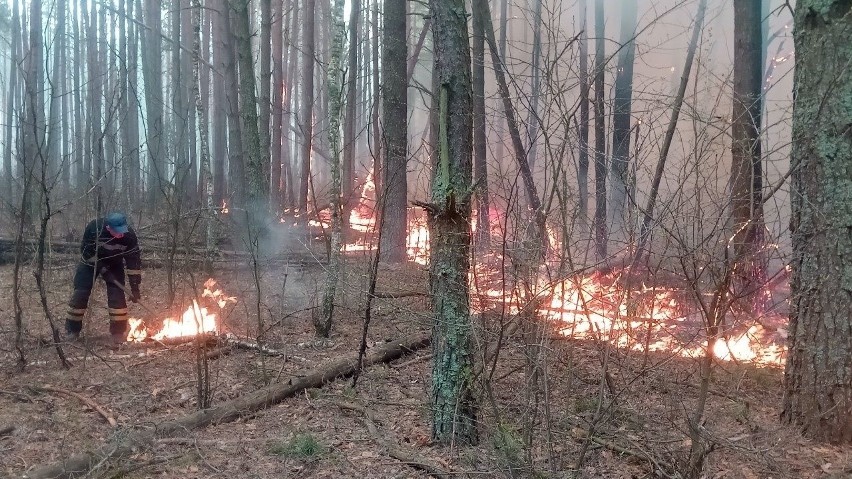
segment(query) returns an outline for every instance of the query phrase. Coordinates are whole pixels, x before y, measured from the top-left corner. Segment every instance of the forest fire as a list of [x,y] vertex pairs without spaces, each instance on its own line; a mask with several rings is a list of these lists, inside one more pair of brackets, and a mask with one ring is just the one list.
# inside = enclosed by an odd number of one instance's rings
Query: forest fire
[[[618,348],[642,352],[667,352],[678,356],[692,358],[704,356],[708,344],[702,315],[683,297],[685,292],[669,287],[651,287],[644,285],[637,288],[627,288],[620,281],[622,274],[592,274],[550,283],[540,280],[527,291],[506,291],[501,288],[477,290],[473,281],[475,311],[480,312],[488,308],[500,308],[513,315],[529,310],[554,325],[558,333],[568,337],[606,342]],[[714,357],[718,360],[784,366],[785,350],[776,337],[761,325],[755,324],[743,331],[744,326],[731,325],[722,332],[712,348]],[[783,323],[784,317],[773,312],[762,319],[764,323]],[[477,280],[487,283],[488,273],[480,269]]]
[[[200,306],[197,299],[193,299],[191,304],[180,316],[163,318],[162,325],[158,331],[150,331],[142,320],[134,318],[129,319],[130,326],[127,341],[132,342],[141,342],[149,340],[158,341],[170,339],[193,337],[202,334],[217,334],[220,330],[216,314],[211,312],[205,307]],[[216,280],[208,279],[205,283],[202,298],[210,298],[221,310],[229,303],[237,302],[235,297],[225,295],[223,291],[217,287]]]
[[[707,340],[705,323],[692,298],[682,288],[645,284],[628,286],[622,280],[628,273],[626,268],[605,274],[597,273],[576,276],[558,281],[548,280],[543,272],[530,274],[539,275],[526,285],[517,278],[510,261],[498,253],[487,253],[475,258],[470,275],[472,312],[502,311],[511,316],[532,311],[553,326],[558,334],[572,338],[604,341],[622,349],[643,352],[667,352],[683,357],[700,357],[706,354]],[[739,361],[778,366],[783,365],[786,351],[780,338],[760,325],[738,325],[724,328],[712,347],[713,357],[723,361]],[[376,187],[369,175],[362,188],[359,200],[350,213],[349,222],[352,230],[364,233],[357,240],[343,246],[346,252],[376,250],[375,204],[372,198]],[[413,208],[409,213],[406,248],[409,261],[426,266],[429,260],[429,232],[424,212]],[[504,214],[491,207],[491,238],[502,238],[504,226]],[[312,225],[328,227],[330,220],[329,210],[322,210]],[[784,323],[784,318],[779,313],[768,313],[761,323]],[[548,225],[547,232],[549,245],[559,245],[558,233]],[[546,261],[559,261],[553,257],[561,248],[549,248]],[[477,219],[475,209],[471,221],[471,230],[476,231]]]

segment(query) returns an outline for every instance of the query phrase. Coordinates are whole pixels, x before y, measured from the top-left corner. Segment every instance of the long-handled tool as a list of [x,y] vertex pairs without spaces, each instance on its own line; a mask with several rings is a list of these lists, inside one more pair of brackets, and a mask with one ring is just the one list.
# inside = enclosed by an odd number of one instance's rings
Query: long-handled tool
[[[123,284],[117,281],[113,275],[109,271],[105,270],[101,270],[101,275],[104,279],[106,281],[118,287],[126,293],[129,297],[134,297],[133,292]],[[139,305],[143,307],[147,312],[155,316],[159,315],[156,311],[138,298],[134,302]]]

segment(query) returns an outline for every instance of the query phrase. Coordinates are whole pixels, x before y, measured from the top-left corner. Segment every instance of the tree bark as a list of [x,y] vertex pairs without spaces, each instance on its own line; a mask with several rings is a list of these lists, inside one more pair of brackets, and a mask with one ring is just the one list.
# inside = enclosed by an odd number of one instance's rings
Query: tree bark
[[92,159],[94,170],[93,174],[94,208],[97,217],[103,213],[104,203],[104,196],[103,182],[106,171],[104,152],[104,137],[102,127],[102,84],[101,63],[98,57],[98,16],[93,3],[90,11],[86,2],[82,2],[82,15],[88,18],[87,49],[88,93],[88,123],[90,130],[89,148],[88,152]]
[[580,118],[578,128],[579,143],[578,162],[578,199],[579,219],[584,225],[588,225],[588,206],[589,190],[588,186],[589,154],[589,97],[590,87],[588,63],[588,6],[588,0],[579,0],[579,10],[581,35],[579,41],[579,86],[580,90],[579,107]]
[[383,194],[384,202],[381,240],[384,259],[390,262],[404,262],[407,258],[406,247],[408,187],[407,178],[408,140],[407,119],[407,53],[406,2],[402,0],[386,0],[383,4],[384,21],[383,36],[382,72],[383,112],[382,116],[384,148],[384,163]]
[[594,156],[595,192],[595,198],[594,233],[596,257],[600,260],[605,258],[607,254],[607,228],[606,215],[607,211],[606,202],[607,198],[606,191],[607,164],[606,145],[606,131],[604,105],[605,87],[604,79],[606,62],[605,49],[604,0],[596,0],[595,7],[595,43],[596,47],[595,58],[595,74],[594,78],[595,90],[594,106],[595,148]]
[[247,184],[247,202],[245,206],[249,214],[249,225],[254,231],[248,231],[253,235],[264,236],[269,200],[269,152],[263,148],[259,131],[255,74],[250,38],[249,0],[231,0],[234,16],[235,34],[240,86],[239,98],[241,126],[245,151],[245,172]]
[[443,444],[473,444],[477,442],[476,416],[477,410],[473,391],[474,359],[468,285],[470,235],[472,148],[472,115],[471,62],[465,4],[463,0],[432,0],[430,4],[433,19],[434,73],[437,77],[438,90],[434,92],[438,100],[438,147],[434,153],[431,204],[428,209],[430,215],[431,265],[430,286],[433,314],[433,359],[431,401],[433,439]]
[[[134,432],[120,431],[113,435],[108,442],[99,448],[72,455],[57,463],[39,467],[24,474],[24,479],[70,479],[83,476],[104,459],[109,458],[114,461],[120,458],[125,459],[137,449],[149,445],[157,438],[178,437],[189,431],[215,424],[222,424],[244,417],[248,413],[266,409],[308,389],[321,387],[339,378],[347,377],[355,373],[359,366],[357,354],[333,360],[321,367],[298,374],[286,382],[271,385],[244,396],[233,399],[211,408],[197,411],[184,417],[159,423],[152,428]],[[364,358],[363,367],[390,362],[429,345],[431,335],[423,333],[378,345]]]
[[379,24],[380,20],[378,4],[380,0],[373,0],[372,43],[372,87],[371,120],[372,142],[373,176],[377,198],[384,189],[383,173],[384,169],[384,163],[383,154],[384,147],[381,142],[382,134],[380,122],[380,111],[381,97],[379,59],[381,54],[379,40]]
[[282,196],[283,192],[282,181],[282,153],[283,147],[282,142],[284,134],[283,125],[283,114],[284,91],[286,87],[284,67],[283,32],[286,20],[283,15],[284,0],[272,4],[270,32],[272,71],[272,84],[270,113],[271,117],[270,160],[270,204],[273,212],[277,215],[282,209],[283,205]]
[[341,185],[341,168],[340,123],[342,108],[342,85],[344,73],[342,66],[343,49],[346,33],[343,17],[344,0],[334,0],[330,14],[333,33],[327,83],[330,102],[328,137],[332,156],[330,167],[332,180],[330,192],[331,230],[329,253],[329,263],[324,291],[320,321],[315,324],[318,337],[329,337],[333,321],[334,303],[342,266],[341,237],[342,222]]
[[357,84],[359,67],[358,56],[358,46],[360,42],[360,23],[361,4],[360,0],[352,0],[350,8],[349,31],[349,43],[346,91],[346,110],[343,137],[342,197],[343,201],[342,219],[344,226],[348,226],[350,213],[359,199],[358,194],[358,186],[355,179],[355,148],[357,140],[356,128],[357,102]]
[[782,417],[785,422],[800,426],[805,435],[817,440],[838,443],[852,443],[852,331],[850,327],[852,262],[852,211],[849,199],[852,195],[849,172],[852,167],[852,138],[849,134],[852,112],[848,106],[852,96],[852,80],[848,75],[848,66],[852,59],[852,32],[849,28],[850,4],[845,1],[799,0],[796,4],[794,18],[795,66],[794,83],[793,142],[791,162],[792,242],[790,319]]
[[301,213],[306,218],[309,193],[308,189],[311,172],[311,156],[313,141],[314,80],[315,50],[315,28],[316,0],[304,0],[304,12],[302,52],[302,91],[300,127],[303,140],[301,156],[300,186],[299,191],[298,206]]
[[542,0],[534,0],[533,20],[533,38],[530,69],[532,77],[529,101],[530,103],[527,122],[527,136],[529,147],[528,159],[531,169],[535,165],[537,153],[537,139],[540,126],[539,121],[539,110],[538,106],[541,87],[541,74],[540,70],[541,54],[542,6]]
[[[272,147],[270,133],[273,122],[272,117],[271,99],[272,59],[271,49],[272,45],[272,24],[274,20],[272,13],[272,0],[260,0],[259,4],[260,24],[260,36],[258,41],[259,53],[258,110],[258,124],[260,143],[260,151],[264,157],[271,158],[271,151]],[[277,196],[278,185],[273,186],[270,180],[267,189],[270,199]],[[268,179],[271,175],[271,160],[264,160],[268,170],[265,175]],[[277,0],[276,4],[280,5],[283,0]],[[272,211],[277,211],[277,206],[273,206]],[[274,205],[274,201],[270,201],[270,205]],[[280,154],[280,144],[277,148]],[[280,176],[280,165],[278,169]]]
[[756,0],[741,2],[736,2],[734,6],[734,71],[733,83],[732,144],[731,195],[729,236],[732,240],[735,275],[733,283],[735,297],[744,297],[749,307],[759,307],[765,275],[761,253],[763,247],[764,229],[762,199],[762,161],[760,129],[761,125],[762,65],[761,1]]
[[473,144],[474,182],[477,201],[476,230],[474,240],[475,249],[482,251],[487,250],[490,245],[490,235],[489,198],[487,174],[487,150],[485,96],[485,29],[483,15],[488,12],[486,0],[473,0],[472,9],[472,51],[473,61],[472,74],[473,96]]
[[53,64],[51,85],[52,85],[49,109],[47,153],[48,165],[48,176],[51,180],[57,176],[62,162],[61,142],[63,131],[62,125],[60,121],[61,103],[65,93],[65,43],[66,15],[67,11],[66,0],[58,0],[56,4],[56,34],[53,49]]
[[635,52],[635,38],[637,22],[637,0],[627,0],[621,10],[621,46],[619,51],[615,79],[612,128],[613,128],[610,197],[608,201],[608,217],[612,233],[624,235],[625,217],[625,208],[627,203],[628,175],[630,156],[631,121],[633,72]]
[[143,30],[143,42],[142,55],[147,121],[146,137],[149,162],[147,179],[148,205],[153,208],[162,203],[163,198],[162,181],[166,172],[165,165],[163,108],[162,66],[161,15],[161,6],[159,0],[145,0],[144,16],[146,29]]
[[210,12],[213,17],[212,38],[213,46],[212,50],[213,62],[218,72],[213,75],[212,82],[213,106],[211,150],[211,159],[214,183],[214,200],[217,205],[221,205],[226,196],[227,186],[226,168],[228,151],[227,144],[227,106],[228,99],[225,86],[225,78],[228,73],[224,69],[227,63],[224,37],[225,33],[223,24],[227,19],[227,11],[220,11]]
[[15,120],[16,99],[18,87],[17,83],[18,77],[18,37],[21,33],[18,0],[13,0],[11,5],[12,13],[10,25],[10,55],[8,85],[8,90],[6,98],[5,130],[4,137],[5,142],[3,159],[4,181],[3,204],[10,204],[17,197],[13,172],[13,146],[15,142],[15,131],[13,127]]

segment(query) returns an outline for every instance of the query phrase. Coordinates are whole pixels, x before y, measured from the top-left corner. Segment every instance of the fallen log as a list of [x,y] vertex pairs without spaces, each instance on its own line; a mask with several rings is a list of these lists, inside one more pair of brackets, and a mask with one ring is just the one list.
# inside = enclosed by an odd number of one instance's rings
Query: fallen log
[[[22,479],[69,479],[83,476],[95,466],[109,460],[116,460],[126,456],[136,450],[146,447],[158,438],[182,436],[191,430],[214,424],[226,423],[253,412],[265,409],[307,389],[319,387],[338,378],[352,375],[358,367],[358,354],[351,354],[294,377],[284,383],[273,384],[252,393],[231,400],[209,409],[201,410],[178,419],[163,422],[153,427],[138,431],[123,430],[116,433],[100,448],[76,454],[56,463],[36,468],[22,475]],[[375,347],[364,359],[363,367],[392,361],[430,344],[430,333],[421,333],[395,341],[385,343]]]

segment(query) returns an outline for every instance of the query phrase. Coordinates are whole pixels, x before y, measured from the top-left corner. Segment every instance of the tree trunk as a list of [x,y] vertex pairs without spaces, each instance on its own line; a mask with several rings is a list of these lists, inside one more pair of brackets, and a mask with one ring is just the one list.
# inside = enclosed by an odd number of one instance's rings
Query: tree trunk
[[304,0],[305,19],[303,23],[302,64],[302,99],[300,124],[303,140],[301,156],[300,186],[299,191],[298,206],[301,213],[306,219],[309,192],[308,188],[311,171],[311,155],[313,140],[314,81],[315,47],[315,28],[316,0]]
[[283,64],[283,49],[284,25],[287,20],[283,16],[283,1],[278,1],[272,6],[270,31],[272,70],[272,86],[270,112],[271,116],[270,163],[270,202],[272,210],[276,215],[281,211],[283,203],[282,198],[282,168],[283,110],[282,106],[284,99],[283,95],[286,85]]
[[472,117],[471,62],[464,0],[431,0],[433,23],[434,53],[434,73],[438,79],[438,134],[439,138],[433,172],[430,212],[431,264],[430,289],[434,319],[433,328],[433,360],[431,397],[432,421],[432,438],[443,444],[473,444],[477,441],[476,418],[477,413],[472,384],[474,363],[468,284],[470,237],[472,146]]
[[793,248],[788,356],[784,381],[783,420],[801,427],[806,435],[817,440],[838,443],[852,443],[852,349],[850,279],[852,275],[852,237],[849,233],[852,220],[849,199],[852,195],[849,172],[852,167],[852,138],[849,134],[852,112],[848,107],[852,94],[852,80],[848,75],[848,66],[852,59],[852,32],[849,28],[850,5],[844,1],[799,0],[796,4],[794,18],[795,66],[794,84],[793,143],[791,162],[792,213],[791,226]]
[[126,187],[128,198],[128,205],[132,210],[138,205],[141,194],[140,187],[139,131],[138,112],[140,101],[137,95],[138,82],[137,73],[138,29],[130,19],[135,19],[135,0],[126,0],[125,18],[122,22],[125,26],[126,42],[122,50],[125,56],[125,66],[122,70],[121,86],[124,90],[123,96],[123,116],[122,127],[123,156],[127,164],[125,168],[126,174]]
[[44,59],[42,27],[42,9],[40,0],[35,0],[30,3],[29,50],[25,58],[27,73],[23,83],[25,94],[21,126],[23,154],[21,180],[25,184],[20,213],[24,224],[36,226],[35,220],[40,217],[38,210],[42,202],[40,194],[45,186],[42,182],[48,159],[45,155],[45,129],[46,123],[44,113]]
[[356,128],[357,96],[356,88],[357,84],[359,67],[358,56],[358,50],[360,30],[359,26],[361,6],[360,0],[352,0],[349,23],[349,43],[346,91],[346,109],[343,138],[344,142],[343,151],[343,165],[342,194],[343,202],[342,218],[344,226],[348,226],[350,213],[358,200],[358,190],[355,178],[355,148],[357,140]]
[[330,165],[331,175],[330,205],[331,215],[331,233],[329,253],[329,262],[322,304],[321,319],[315,324],[317,335],[321,337],[329,337],[333,321],[334,303],[342,265],[341,243],[342,211],[341,196],[341,162],[340,121],[342,109],[342,85],[344,74],[342,66],[343,48],[346,36],[346,31],[343,19],[344,0],[334,0],[330,13],[333,37],[332,39],[327,83],[330,102],[328,138],[332,156]]
[[529,255],[533,258],[541,258],[547,247],[547,237],[545,227],[545,218],[541,203],[528,161],[527,154],[520,135],[520,129],[516,121],[502,61],[499,55],[489,8],[486,2],[479,4],[484,11],[482,16],[484,24],[485,38],[490,50],[499,92],[502,99],[504,112],[513,146],[515,155],[524,185],[528,201],[534,215],[531,224],[532,228],[528,229],[529,240],[540,250]]
[[14,0],[11,5],[12,13],[10,25],[10,55],[8,85],[8,91],[6,99],[5,129],[4,138],[5,142],[3,159],[4,185],[2,196],[3,204],[10,204],[17,197],[13,172],[13,146],[15,142],[15,130],[13,126],[15,122],[16,99],[18,87],[17,83],[18,75],[18,37],[21,33],[20,20],[18,10],[18,1]]
[[630,154],[632,90],[633,76],[633,68],[635,53],[635,38],[637,22],[637,0],[627,0],[621,10],[621,45],[618,55],[615,82],[615,95],[612,114],[613,115],[612,126],[613,130],[610,192],[608,217],[612,232],[627,237],[624,230],[625,222],[625,208],[627,203],[628,177]]
[[590,87],[588,61],[588,13],[587,0],[580,0],[579,9],[581,35],[579,41],[579,86],[580,90],[579,107],[580,118],[578,128],[579,143],[578,162],[578,200],[579,218],[582,223],[588,225],[588,202],[589,194],[588,181],[589,159],[589,97]]
[[[226,92],[225,79],[230,73],[225,70],[228,60],[226,33],[225,29],[228,17],[227,10],[210,11],[214,20],[212,32],[213,46],[213,62],[218,72],[213,74],[212,84],[213,96],[213,110],[211,151],[214,186],[214,199],[217,206],[222,204],[225,200],[227,188],[227,180],[226,171],[228,151],[227,141],[228,109],[227,105],[229,98]],[[216,7],[221,7],[223,3],[219,2]]]
[[529,147],[528,159],[531,169],[535,164],[537,152],[536,141],[539,130],[539,112],[538,106],[541,87],[541,74],[540,70],[541,56],[542,5],[542,0],[534,0],[533,23],[533,40],[531,56],[531,87],[529,100],[530,104],[527,122],[527,135]]
[[84,194],[90,180],[90,170],[87,166],[89,156],[85,154],[86,144],[84,123],[85,119],[85,109],[83,101],[84,72],[82,66],[84,64],[83,57],[84,42],[82,40],[80,21],[80,15],[75,13],[80,11],[80,0],[75,0],[73,7],[74,15],[72,34],[77,41],[73,42],[74,46],[74,80],[73,85],[74,107],[74,133],[73,162],[75,166],[75,194]]
[[193,43],[192,47],[193,57],[193,79],[192,90],[199,128],[200,152],[200,169],[199,174],[202,186],[201,201],[206,213],[205,222],[205,260],[210,261],[214,255],[216,235],[215,230],[215,220],[213,196],[214,184],[209,154],[206,114],[201,92],[202,87],[206,88],[201,81],[201,45],[202,9],[201,0],[192,0],[192,24],[193,32],[192,37]]
[[247,188],[244,167],[244,147],[239,105],[239,85],[237,73],[236,48],[232,25],[235,20],[229,4],[229,0],[220,0],[220,26],[224,67],[222,71],[225,76],[226,112],[228,120],[228,175],[229,194],[235,206],[244,207]]
[[402,262],[406,260],[407,204],[408,189],[407,180],[407,161],[408,157],[407,138],[407,57],[406,4],[405,0],[385,0],[384,5],[383,51],[381,68],[383,87],[383,136],[385,148],[384,161],[383,195],[384,201],[381,241],[381,247],[387,261],[392,262]]
[[142,57],[145,88],[145,101],[147,116],[147,128],[146,132],[148,156],[149,160],[147,180],[148,204],[154,211],[157,205],[162,204],[163,197],[162,182],[165,176],[166,169],[164,145],[163,102],[164,102],[162,76],[161,5],[159,0],[145,0],[145,22],[146,28],[142,30],[143,40]]
[[[260,36],[258,41],[259,53],[258,112],[259,119],[258,124],[260,143],[260,150],[264,158],[271,158],[271,151],[272,147],[270,133],[272,123],[271,95],[272,59],[271,48],[273,43],[272,38],[272,24],[275,19],[272,14],[272,0],[259,0],[260,26]],[[277,196],[278,186],[269,181],[268,187],[270,200]],[[271,174],[271,159],[262,161],[268,166],[265,175],[268,179]],[[280,5],[283,0],[277,0],[275,4]],[[273,206],[272,211],[277,211],[277,206]],[[279,155],[280,162],[280,145],[278,145]],[[271,206],[275,201],[270,201]],[[280,177],[280,165],[278,169]],[[276,85],[277,90],[281,87]],[[280,22],[280,17],[276,20]],[[280,45],[280,35],[278,41]]]
[[473,144],[474,182],[477,201],[476,230],[474,240],[475,249],[482,251],[487,250],[490,245],[490,232],[489,199],[487,172],[487,150],[485,96],[485,29],[483,15],[488,12],[486,0],[473,0],[472,9],[472,52],[473,60],[472,75],[473,97]]
[[735,266],[734,297],[744,297],[750,307],[759,305],[765,275],[761,253],[763,247],[764,229],[762,199],[762,166],[760,129],[761,123],[762,71],[761,1],[753,0],[749,2],[736,2],[734,8],[735,29],[734,36],[734,68],[733,89],[732,138],[731,202],[730,209],[731,220],[729,236],[732,240]]
[[604,106],[605,86],[604,80],[606,63],[605,52],[604,7],[604,0],[596,0],[595,7],[595,33],[596,37],[595,70],[594,82],[595,86],[594,110],[595,116],[594,124],[595,128],[595,166],[594,170],[595,178],[595,205],[594,228],[595,248],[597,260],[603,259],[607,256],[606,189],[607,163],[606,148],[606,132]]
[[379,122],[381,98],[379,59],[381,55],[379,41],[379,24],[380,20],[378,4],[380,0],[373,0],[372,45],[372,87],[371,122],[372,140],[373,176],[377,198],[384,190],[384,183],[383,179],[384,163],[383,154],[384,146],[381,141],[382,135],[380,120]]
[[88,89],[89,108],[88,123],[90,130],[90,144],[89,155],[91,156],[94,169],[94,207],[97,217],[103,213],[104,201],[103,180],[106,173],[105,162],[103,150],[103,133],[101,124],[102,116],[101,112],[102,106],[102,84],[101,63],[98,57],[98,16],[93,4],[90,11],[86,2],[82,2],[82,15],[88,18],[87,51]]
[[669,150],[676,131],[680,111],[682,107],[686,89],[689,79],[692,65],[701,32],[703,28],[707,4],[707,0],[700,0],[696,17],[695,24],[682,73],[680,83],[673,104],[673,108],[661,149],[660,155],[652,182],[648,200],[643,213],[643,219],[640,229],[640,235],[633,261],[633,267],[638,265],[644,257],[646,244],[650,235],[654,211],[661,181],[666,164]]
[[245,173],[247,184],[247,201],[246,208],[249,214],[249,224],[251,237],[256,239],[255,234],[263,236],[265,229],[263,224],[267,219],[265,212],[268,211],[269,197],[269,162],[268,149],[264,151],[259,133],[255,76],[250,38],[249,0],[231,0],[234,16],[235,34],[240,86],[239,97],[241,125],[245,150]]
[[295,161],[298,156],[293,153],[297,144],[295,138],[291,145],[290,139],[292,134],[290,130],[294,128],[293,121],[294,116],[292,112],[296,111],[297,103],[295,96],[297,91],[295,86],[298,72],[299,55],[300,13],[300,0],[290,0],[292,15],[292,20],[290,24],[290,39],[287,46],[288,53],[287,70],[287,90],[284,108],[284,129],[283,136],[284,145],[283,149],[286,153],[282,175],[284,176],[286,204],[290,207],[294,207],[297,203],[296,198],[296,181],[294,173],[296,166]]
[[67,9],[65,0],[58,0],[56,6],[57,15],[55,28],[56,33],[53,51],[52,85],[49,112],[47,155],[49,168],[47,177],[52,180],[58,174],[62,161],[61,141],[63,130],[60,120],[60,108],[65,92],[65,75],[64,71],[65,63],[65,43],[66,15]]

